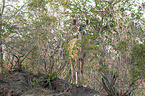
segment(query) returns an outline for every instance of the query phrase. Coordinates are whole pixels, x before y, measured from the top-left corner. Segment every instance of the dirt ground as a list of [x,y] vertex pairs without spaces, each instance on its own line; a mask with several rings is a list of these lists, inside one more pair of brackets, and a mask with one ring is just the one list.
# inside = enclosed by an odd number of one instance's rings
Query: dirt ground
[[98,95],[97,91],[94,90],[87,87],[79,86],[77,86],[73,84],[67,82],[67,81],[60,79],[56,79],[50,82],[49,83],[48,78],[47,76],[43,74],[35,75],[31,73],[21,71],[23,72],[12,72],[4,75],[0,75],[0,96],[101,96],[103,95]]

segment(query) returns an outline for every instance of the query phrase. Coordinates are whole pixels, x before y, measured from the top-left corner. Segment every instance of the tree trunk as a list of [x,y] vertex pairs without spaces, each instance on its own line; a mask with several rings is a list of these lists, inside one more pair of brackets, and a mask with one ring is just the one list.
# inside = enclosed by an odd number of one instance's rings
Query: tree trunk
[[0,63],[1,69],[1,73],[3,73],[3,56],[2,43],[2,17],[4,9],[5,4],[5,0],[2,1],[2,6],[0,10]]

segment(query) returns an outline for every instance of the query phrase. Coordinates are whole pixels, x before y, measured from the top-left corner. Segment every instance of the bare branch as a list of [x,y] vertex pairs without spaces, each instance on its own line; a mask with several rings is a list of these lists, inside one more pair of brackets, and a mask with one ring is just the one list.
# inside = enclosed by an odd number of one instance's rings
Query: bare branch
[[0,14],[1,17],[4,11],[5,4],[5,0],[3,0],[2,3],[2,7],[0,11],[1,11]]
[[30,1],[32,0],[29,0],[28,2],[24,3],[23,7],[22,5],[21,8],[16,11],[7,21],[8,23],[9,21],[9,20],[15,16],[24,6]]

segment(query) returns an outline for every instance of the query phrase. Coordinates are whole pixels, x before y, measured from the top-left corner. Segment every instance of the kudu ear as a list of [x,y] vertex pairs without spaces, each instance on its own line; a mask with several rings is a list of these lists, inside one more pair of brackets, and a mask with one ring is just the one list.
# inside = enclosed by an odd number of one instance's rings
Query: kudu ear
[[90,21],[88,18],[85,22],[87,26],[90,22]]
[[77,23],[76,19],[73,19],[72,22],[73,25],[76,25]]

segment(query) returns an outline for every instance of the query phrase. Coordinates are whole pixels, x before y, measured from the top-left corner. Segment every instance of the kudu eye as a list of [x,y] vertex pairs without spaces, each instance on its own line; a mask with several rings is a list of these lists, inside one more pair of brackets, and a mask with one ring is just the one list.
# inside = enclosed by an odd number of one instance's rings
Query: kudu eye
[[81,26],[84,27],[85,27],[85,25]]

